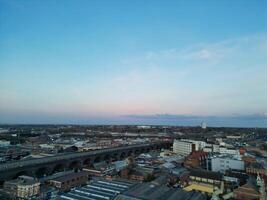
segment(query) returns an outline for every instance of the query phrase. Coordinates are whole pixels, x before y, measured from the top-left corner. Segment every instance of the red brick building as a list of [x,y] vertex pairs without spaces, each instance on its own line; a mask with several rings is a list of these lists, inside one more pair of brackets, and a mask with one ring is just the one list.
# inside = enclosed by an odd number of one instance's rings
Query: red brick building
[[47,184],[51,186],[55,187],[61,191],[67,191],[74,187],[80,186],[86,184],[86,183],[88,179],[88,175],[86,172],[82,171],[79,172],[63,173],[60,174],[60,176],[56,176],[46,181]]
[[186,157],[184,164],[185,167],[191,168],[195,168],[200,167],[205,168],[206,166],[206,161],[208,154],[207,152],[201,151],[193,151],[191,154]]

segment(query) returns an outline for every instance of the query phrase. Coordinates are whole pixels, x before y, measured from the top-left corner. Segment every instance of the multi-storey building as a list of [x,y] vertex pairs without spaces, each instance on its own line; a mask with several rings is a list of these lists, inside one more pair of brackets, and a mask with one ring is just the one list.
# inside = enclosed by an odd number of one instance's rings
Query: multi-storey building
[[208,145],[206,142],[197,140],[183,139],[181,139],[181,141],[190,142],[194,144],[195,144],[195,149],[198,151],[202,150],[202,149]]
[[192,152],[196,150],[196,145],[193,143],[189,141],[174,140],[173,147],[173,152],[181,155],[186,156],[190,154]]
[[207,169],[211,171],[220,172],[224,172],[229,169],[238,170],[245,170],[245,166],[244,161],[239,158],[232,156],[220,155],[216,155],[218,156],[212,156],[207,159]]

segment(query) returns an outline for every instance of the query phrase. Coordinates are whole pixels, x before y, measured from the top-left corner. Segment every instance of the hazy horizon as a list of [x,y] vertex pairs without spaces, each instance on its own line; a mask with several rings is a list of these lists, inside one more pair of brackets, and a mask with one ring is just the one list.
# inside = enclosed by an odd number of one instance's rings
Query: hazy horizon
[[202,122],[206,123],[208,127],[227,127],[260,128],[267,128],[267,117],[265,114],[263,115],[231,116],[217,117],[219,116],[190,116],[180,115],[158,114],[156,115],[133,115],[112,117],[95,117],[87,118],[73,119],[73,117],[66,118],[60,117],[46,117],[33,120],[18,121],[10,119],[7,123],[3,122],[2,124],[49,124],[82,125],[148,125],[171,126],[200,126]]

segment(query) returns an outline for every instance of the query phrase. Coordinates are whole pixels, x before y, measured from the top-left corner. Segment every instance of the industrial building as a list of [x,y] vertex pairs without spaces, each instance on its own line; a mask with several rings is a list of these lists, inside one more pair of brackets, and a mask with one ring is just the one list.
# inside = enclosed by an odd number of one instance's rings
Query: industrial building
[[116,180],[109,181],[100,179],[98,180],[94,180],[89,184],[83,187],[73,189],[69,192],[60,196],[60,199],[65,200],[112,200],[118,195],[129,189],[133,184],[129,182],[123,181],[114,181]]
[[164,185],[159,185],[156,183],[150,182],[152,183],[147,183],[137,184],[135,185],[127,191],[122,194],[118,195],[115,199],[116,200],[206,200],[206,196],[199,192],[193,191],[187,192],[180,188],[170,188]]

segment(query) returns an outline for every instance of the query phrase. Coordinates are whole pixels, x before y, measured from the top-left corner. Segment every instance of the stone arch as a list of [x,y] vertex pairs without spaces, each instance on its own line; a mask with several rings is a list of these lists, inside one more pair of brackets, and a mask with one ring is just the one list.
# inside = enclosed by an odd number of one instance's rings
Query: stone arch
[[121,160],[126,158],[127,156],[125,152],[123,152],[120,154],[120,158]]
[[101,156],[97,156],[96,158],[95,156],[94,163],[97,163],[101,161]]
[[129,152],[128,150],[127,156],[131,156],[133,153],[134,152],[130,150]]
[[114,161],[118,160],[119,155],[117,154],[119,153],[115,153],[111,155],[111,160]]
[[145,153],[145,149],[143,147],[141,150],[141,153]]
[[104,160],[107,162],[110,162],[111,158],[109,154],[107,154],[104,156]]
[[134,152],[135,155],[138,155],[140,151],[138,150],[140,149],[136,149]]
[[77,170],[81,168],[81,162],[77,160],[75,160],[70,163],[68,168],[73,170]]
[[92,160],[90,159],[92,158],[86,158],[83,162],[84,167],[85,166],[87,166],[91,165]]
[[39,178],[49,175],[51,173],[51,169],[47,167],[41,167],[37,169],[35,173],[35,175],[38,179]]
[[66,167],[64,164],[60,163],[56,165],[55,165],[52,171],[52,173],[61,172],[61,171],[65,171]]

